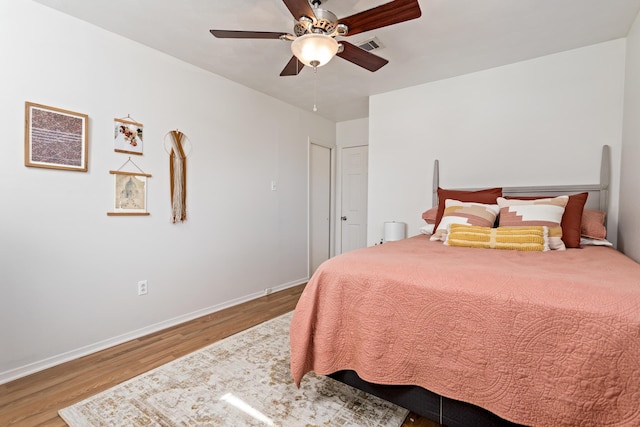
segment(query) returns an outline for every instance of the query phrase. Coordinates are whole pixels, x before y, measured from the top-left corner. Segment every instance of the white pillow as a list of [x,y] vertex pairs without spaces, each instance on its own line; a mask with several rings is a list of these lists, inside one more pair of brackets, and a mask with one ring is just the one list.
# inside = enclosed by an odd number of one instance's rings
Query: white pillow
[[433,234],[435,224],[428,224],[419,228],[419,232],[422,234],[430,235]]
[[580,246],[606,246],[611,247],[614,245],[613,244],[605,239],[595,239],[591,238],[581,237],[580,242]]

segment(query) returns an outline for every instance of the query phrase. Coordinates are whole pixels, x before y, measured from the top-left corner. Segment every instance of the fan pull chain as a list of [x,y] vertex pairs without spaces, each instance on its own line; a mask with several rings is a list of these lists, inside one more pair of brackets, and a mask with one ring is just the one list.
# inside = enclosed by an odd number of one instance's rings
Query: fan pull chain
[[314,73],[314,99],[313,112],[317,112],[317,104],[316,106],[317,98],[317,67],[313,67]]

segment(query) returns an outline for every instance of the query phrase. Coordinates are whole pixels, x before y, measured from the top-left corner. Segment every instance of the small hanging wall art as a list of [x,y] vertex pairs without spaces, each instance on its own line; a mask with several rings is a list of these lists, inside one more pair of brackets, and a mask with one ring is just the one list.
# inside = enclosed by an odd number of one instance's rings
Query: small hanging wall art
[[126,118],[114,118],[114,151],[116,152],[140,155],[143,155],[143,124],[136,122],[128,114]]
[[185,221],[187,217],[186,206],[186,159],[191,148],[190,142],[186,135],[177,130],[168,132],[165,136],[165,150],[169,155],[170,185],[171,209],[171,219],[173,223]]
[[[114,175],[114,198],[113,211],[107,212],[108,216],[145,215],[151,215],[147,211],[147,181],[152,175],[144,173],[130,158],[117,170],[110,170],[109,172]],[[128,172],[121,170],[129,163],[133,164],[140,172]]]

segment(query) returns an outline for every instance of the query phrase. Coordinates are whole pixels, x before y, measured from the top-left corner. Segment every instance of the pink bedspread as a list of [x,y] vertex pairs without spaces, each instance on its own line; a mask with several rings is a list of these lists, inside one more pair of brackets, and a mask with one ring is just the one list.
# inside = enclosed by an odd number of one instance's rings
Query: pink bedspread
[[567,425],[578,426],[640,425],[640,265],[611,248],[595,247],[538,253],[448,247],[439,242],[429,242],[427,235],[350,252],[334,258],[323,264],[309,282],[296,308],[291,327],[291,368],[296,384],[310,370],[322,375],[345,369],[355,370],[361,378],[373,383],[418,385],[445,396],[479,405],[506,419],[522,424],[548,426]]

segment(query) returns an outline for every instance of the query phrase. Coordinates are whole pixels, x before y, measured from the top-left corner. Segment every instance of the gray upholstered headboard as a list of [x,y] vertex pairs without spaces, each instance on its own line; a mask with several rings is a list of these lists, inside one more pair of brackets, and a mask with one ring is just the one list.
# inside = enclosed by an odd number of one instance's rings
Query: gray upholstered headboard
[[[584,208],[595,209],[607,212],[610,175],[610,149],[608,145],[604,145],[602,149],[600,176],[600,181],[598,184],[576,185],[540,186],[516,187],[503,187],[503,195],[508,196],[541,196],[548,195],[549,197],[586,192],[590,193]],[[439,186],[439,163],[437,159],[434,161],[433,184],[433,206],[436,206],[438,202],[437,190]],[[472,188],[459,189],[462,190],[477,190]]]

